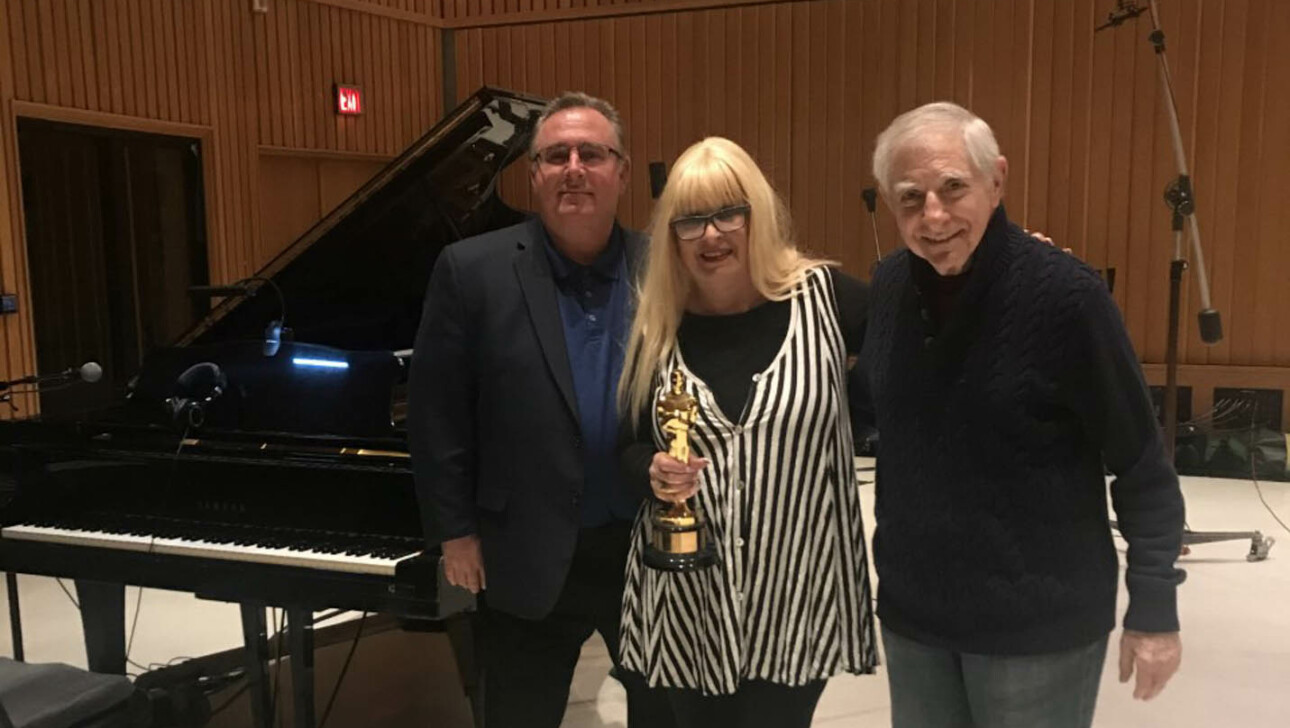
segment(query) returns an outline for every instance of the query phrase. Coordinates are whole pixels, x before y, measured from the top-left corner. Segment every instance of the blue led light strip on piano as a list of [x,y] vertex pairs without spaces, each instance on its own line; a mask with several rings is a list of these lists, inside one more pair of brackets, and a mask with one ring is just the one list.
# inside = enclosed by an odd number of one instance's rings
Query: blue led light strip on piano
[[292,359],[294,365],[304,367],[330,369],[348,369],[349,365],[346,361],[312,358],[296,357]]

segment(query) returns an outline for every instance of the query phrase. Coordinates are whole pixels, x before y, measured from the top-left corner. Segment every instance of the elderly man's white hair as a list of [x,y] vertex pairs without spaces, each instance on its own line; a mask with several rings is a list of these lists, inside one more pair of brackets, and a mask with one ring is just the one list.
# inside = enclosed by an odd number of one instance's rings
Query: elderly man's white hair
[[895,181],[891,177],[893,160],[899,150],[929,133],[953,131],[961,132],[967,154],[978,173],[988,178],[993,175],[996,161],[1000,155],[998,144],[989,125],[970,111],[952,102],[933,102],[899,115],[877,138],[873,160],[873,174],[884,195],[889,194]]

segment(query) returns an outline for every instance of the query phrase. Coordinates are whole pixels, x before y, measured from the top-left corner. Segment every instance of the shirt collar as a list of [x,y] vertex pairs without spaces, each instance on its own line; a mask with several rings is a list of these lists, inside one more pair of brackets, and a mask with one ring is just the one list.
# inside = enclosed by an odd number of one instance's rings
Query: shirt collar
[[548,231],[543,227],[544,248],[551,266],[554,277],[559,281],[566,281],[578,271],[586,273],[594,272],[603,279],[615,281],[619,278],[624,252],[622,228],[615,222],[611,232],[608,245],[590,265],[583,265],[571,260],[556,248]]

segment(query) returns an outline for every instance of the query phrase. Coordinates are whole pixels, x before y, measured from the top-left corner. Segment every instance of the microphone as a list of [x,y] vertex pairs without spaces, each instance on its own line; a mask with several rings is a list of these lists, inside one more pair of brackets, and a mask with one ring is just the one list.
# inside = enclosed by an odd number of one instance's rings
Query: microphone
[[262,353],[266,357],[272,357],[276,355],[280,348],[283,335],[283,326],[281,320],[274,320],[269,322],[265,329]]
[[79,368],[77,372],[83,381],[89,383],[93,383],[97,382],[101,379],[103,371],[101,366],[96,362],[91,361],[84,364]]
[[1128,20],[1136,17],[1146,11],[1148,7],[1141,7],[1137,6],[1134,0],[1117,0],[1116,8],[1112,12],[1108,14],[1107,22],[1100,26],[1095,27],[1095,32],[1109,28],[1119,26]]
[[650,182],[651,197],[656,200],[660,197],[666,184],[667,176],[666,164],[662,162],[651,162],[648,166]]
[[1217,343],[1222,340],[1223,336],[1221,318],[1220,314],[1217,310],[1211,308],[1201,310],[1198,314],[1198,319],[1201,338],[1204,343],[1212,345]]
[[96,362],[90,361],[78,367],[70,367],[63,371],[52,374],[36,375],[31,375],[8,381],[0,381],[0,391],[16,386],[33,384],[38,385],[78,378],[87,383],[95,383],[101,379],[103,371],[101,366]]

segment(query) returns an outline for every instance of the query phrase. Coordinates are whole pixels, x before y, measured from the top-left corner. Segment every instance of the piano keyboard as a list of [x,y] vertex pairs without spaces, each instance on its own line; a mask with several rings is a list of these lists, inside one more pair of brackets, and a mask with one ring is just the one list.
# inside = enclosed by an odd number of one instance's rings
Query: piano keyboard
[[0,538],[77,546],[288,566],[338,572],[394,576],[397,563],[421,553],[419,549],[403,546],[384,546],[372,549],[342,548],[273,547],[229,540],[204,540],[197,538],[181,538],[33,525],[14,525],[0,529]]

